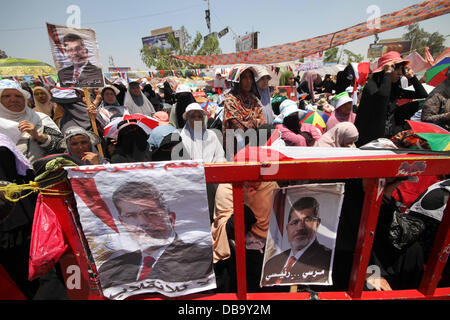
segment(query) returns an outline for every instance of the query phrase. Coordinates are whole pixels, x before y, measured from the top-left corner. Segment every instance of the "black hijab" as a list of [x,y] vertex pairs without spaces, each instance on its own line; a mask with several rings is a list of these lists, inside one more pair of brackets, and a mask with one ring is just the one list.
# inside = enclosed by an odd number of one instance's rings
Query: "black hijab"
[[175,94],[176,100],[176,116],[177,120],[178,128],[183,128],[185,124],[186,120],[183,119],[183,114],[185,111],[187,106],[192,103],[196,102],[195,98],[191,92],[183,92]]
[[[141,162],[151,161],[151,154],[149,150],[148,139],[148,134],[142,129],[137,125],[132,124],[123,128],[119,131],[116,148],[111,157],[111,162],[114,163]],[[126,121],[119,123],[118,126],[119,127],[125,123]]]

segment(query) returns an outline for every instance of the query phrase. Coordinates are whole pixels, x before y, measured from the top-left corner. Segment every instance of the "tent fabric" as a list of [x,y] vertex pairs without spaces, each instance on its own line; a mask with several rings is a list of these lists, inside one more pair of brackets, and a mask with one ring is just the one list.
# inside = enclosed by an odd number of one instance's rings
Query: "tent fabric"
[[433,0],[426,1],[380,17],[380,28],[375,28],[365,21],[361,23],[339,31],[304,40],[274,46],[235,53],[206,56],[187,56],[173,55],[172,57],[198,64],[211,65],[221,65],[245,63],[256,64],[266,64],[287,61],[293,61],[302,57],[342,45],[349,42],[400,27],[449,13],[450,13],[450,2],[447,0]]

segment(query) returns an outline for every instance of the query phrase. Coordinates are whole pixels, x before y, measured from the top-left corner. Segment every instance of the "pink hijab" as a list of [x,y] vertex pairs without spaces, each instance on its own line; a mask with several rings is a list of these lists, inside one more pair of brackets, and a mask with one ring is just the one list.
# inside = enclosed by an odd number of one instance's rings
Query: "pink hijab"
[[332,113],[329,119],[327,120],[326,125],[326,131],[328,131],[334,127],[336,125],[341,122],[349,122],[354,123],[355,121],[356,115],[353,111],[348,114],[347,114],[340,112],[340,108],[336,108]]

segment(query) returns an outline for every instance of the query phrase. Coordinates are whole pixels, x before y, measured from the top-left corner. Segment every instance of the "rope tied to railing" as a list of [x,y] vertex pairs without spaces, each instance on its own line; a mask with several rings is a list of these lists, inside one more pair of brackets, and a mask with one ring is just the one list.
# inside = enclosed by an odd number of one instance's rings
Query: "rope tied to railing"
[[[57,158],[50,161],[46,164],[45,171],[27,184],[20,184],[10,183],[5,186],[0,186],[0,190],[4,195],[5,199],[11,202],[17,202],[26,197],[34,193],[38,193],[39,192],[44,195],[61,196],[71,195],[72,191],[64,191],[53,189],[51,188],[63,182],[67,182],[66,172],[63,170],[57,175],[46,178],[49,174],[57,171],[66,166],[76,166],[75,162],[62,158]],[[49,185],[41,187],[41,185],[52,180],[56,180],[55,182]],[[30,191],[25,194],[22,193],[28,191]]]

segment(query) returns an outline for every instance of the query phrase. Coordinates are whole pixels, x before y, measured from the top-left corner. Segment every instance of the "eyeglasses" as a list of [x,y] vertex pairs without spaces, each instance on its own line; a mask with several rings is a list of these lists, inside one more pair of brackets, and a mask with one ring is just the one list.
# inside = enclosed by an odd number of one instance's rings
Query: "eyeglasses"
[[320,219],[315,217],[309,216],[307,216],[302,219],[295,219],[291,220],[288,224],[289,226],[294,227],[301,223],[304,225],[306,225],[310,226],[315,222],[319,220]]

